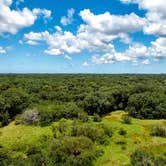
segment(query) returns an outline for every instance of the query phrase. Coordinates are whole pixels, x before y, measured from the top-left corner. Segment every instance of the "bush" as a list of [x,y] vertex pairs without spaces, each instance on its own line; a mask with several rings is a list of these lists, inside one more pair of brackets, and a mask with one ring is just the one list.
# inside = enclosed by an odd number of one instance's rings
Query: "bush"
[[82,137],[64,137],[61,139],[56,139],[51,143],[50,148],[50,157],[54,165],[70,165],[79,166],[86,165],[90,166],[93,165],[93,160],[95,160],[96,152],[95,148],[92,142],[89,138],[80,136]]
[[119,140],[115,142],[116,144],[121,145],[126,145],[126,141],[122,140]]
[[98,114],[94,114],[93,117],[93,121],[96,122],[101,122],[101,118]]
[[127,131],[125,129],[121,128],[118,133],[121,135],[126,135],[127,133]]
[[54,119],[54,114],[55,114],[53,110],[46,110],[40,109],[39,112],[39,116],[40,116],[39,120],[39,124],[42,126],[45,126],[52,122]]
[[152,153],[144,152],[146,151],[136,150],[131,156],[131,166],[164,166],[166,163],[166,159],[162,157],[158,156],[154,156]]
[[151,130],[151,134],[154,136],[166,137],[166,127],[161,125],[157,125],[153,126]]
[[9,121],[9,113],[7,112],[5,113],[1,115],[0,114],[1,127],[7,125]]
[[17,125],[21,124],[21,115],[17,115],[15,119],[15,125]]
[[69,103],[65,104],[61,111],[62,115],[62,118],[71,119],[78,118],[78,115],[81,111],[79,107],[74,103],[70,102],[72,103]]
[[78,115],[78,119],[82,121],[83,122],[88,122],[89,119],[87,114],[83,112],[84,113],[79,113]]
[[100,125],[84,124],[80,124],[74,123],[71,128],[71,134],[69,135],[74,136],[83,136],[87,137],[93,141],[94,142],[101,143],[99,144],[104,144],[108,143],[108,137],[111,137],[112,135],[112,130],[106,126],[104,125]]
[[131,124],[132,122],[132,120],[130,116],[126,114],[125,114],[123,115],[122,116],[122,122],[126,124]]
[[21,122],[26,125],[33,125],[38,124],[39,120],[40,120],[40,116],[38,111],[35,109],[31,110],[28,110],[23,113],[21,117]]

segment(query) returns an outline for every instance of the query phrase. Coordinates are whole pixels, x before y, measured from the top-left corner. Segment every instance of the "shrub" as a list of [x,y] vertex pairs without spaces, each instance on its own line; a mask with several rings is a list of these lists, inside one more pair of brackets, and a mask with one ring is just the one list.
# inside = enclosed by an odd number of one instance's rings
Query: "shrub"
[[121,135],[126,135],[127,133],[127,131],[125,129],[121,128],[118,133]]
[[116,144],[121,145],[126,145],[126,141],[122,140],[119,140],[115,142]]
[[87,114],[83,112],[84,113],[79,113],[78,115],[78,119],[82,121],[83,122],[88,122],[89,119]]
[[103,124],[101,126],[104,131],[105,135],[110,136],[108,137],[112,137],[113,133],[111,129],[111,127],[110,129],[107,125]]
[[131,124],[132,122],[132,120],[130,116],[126,114],[125,114],[123,115],[122,116],[122,122],[126,124]]
[[166,137],[166,127],[161,125],[157,125],[153,126],[151,130],[151,134],[154,136]]
[[104,125],[99,125],[85,124],[79,125],[81,124],[74,123],[71,128],[71,134],[69,135],[74,136],[83,136],[87,137],[93,141],[93,142],[97,142],[101,144],[105,144],[108,143],[108,139],[107,138],[112,136],[112,130],[106,126]]
[[46,126],[47,125],[54,120],[54,111],[53,110],[49,111],[51,110],[45,110],[41,109],[40,111],[39,109],[39,116],[40,116],[39,120],[39,124],[42,126]]
[[154,154],[146,152],[147,151],[136,150],[131,156],[131,166],[162,166],[166,164],[166,159],[162,157],[158,156],[154,156]]
[[8,124],[9,120],[9,113],[7,112],[1,115],[0,116],[1,126],[4,126]]
[[82,137],[64,137],[61,139],[55,139],[50,145],[50,157],[54,165],[71,165],[78,166],[87,165],[91,166],[93,162],[94,159],[95,161],[96,152],[95,148],[92,142],[89,138],[80,136]]
[[34,125],[38,123],[40,119],[40,117],[39,112],[35,109],[31,110],[28,110],[23,113],[21,117],[21,122],[26,125]]
[[15,119],[15,125],[19,125],[21,122],[21,116],[19,115],[17,115]]
[[78,115],[81,111],[79,107],[74,103],[70,102],[72,103],[69,103],[65,104],[63,108],[61,109],[63,110],[60,110],[62,114],[62,118],[71,119],[78,118]]
[[93,121],[96,122],[101,122],[101,117],[97,114],[95,113],[93,116]]

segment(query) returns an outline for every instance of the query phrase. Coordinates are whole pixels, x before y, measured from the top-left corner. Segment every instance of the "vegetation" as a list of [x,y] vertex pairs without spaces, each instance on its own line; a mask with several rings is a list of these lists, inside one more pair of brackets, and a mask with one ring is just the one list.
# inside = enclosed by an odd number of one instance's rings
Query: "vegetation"
[[154,136],[166,137],[166,127],[163,125],[156,125],[152,127],[152,129],[151,134]]
[[155,165],[157,166],[166,164],[166,100],[166,75],[47,75],[20,75],[0,75],[0,165],[5,166],[26,165],[33,166],[51,166],[55,165],[74,166],[80,166],[84,165],[89,166],[114,166],[131,165],[135,166],[146,165]]

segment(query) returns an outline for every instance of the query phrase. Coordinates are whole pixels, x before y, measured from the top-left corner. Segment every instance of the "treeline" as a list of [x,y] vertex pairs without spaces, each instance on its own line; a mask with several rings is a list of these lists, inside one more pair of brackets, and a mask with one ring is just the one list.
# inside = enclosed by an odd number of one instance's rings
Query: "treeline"
[[[23,110],[31,105],[39,103],[46,101],[55,102],[62,105],[66,105],[68,103],[74,103],[78,108],[76,111],[80,110],[89,115],[97,114],[100,116],[104,115],[115,110],[123,110],[127,111],[130,115],[137,118],[146,119],[166,119],[166,75],[51,75],[47,74],[43,75],[22,75],[12,74],[10,75],[0,75],[0,119],[1,125],[5,125],[11,120],[18,114],[22,113]],[[62,113],[63,116],[69,116],[65,115]],[[69,112],[66,114],[70,114]]]

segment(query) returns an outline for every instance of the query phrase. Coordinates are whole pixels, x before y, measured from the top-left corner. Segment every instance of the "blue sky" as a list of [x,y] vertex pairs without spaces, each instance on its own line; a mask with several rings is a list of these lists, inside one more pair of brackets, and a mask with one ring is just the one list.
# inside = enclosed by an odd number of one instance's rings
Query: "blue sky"
[[143,0],[89,0],[85,2],[85,0],[56,0],[52,1],[44,0],[1,0],[0,5],[0,73],[166,73],[166,2],[162,0],[155,1]]

